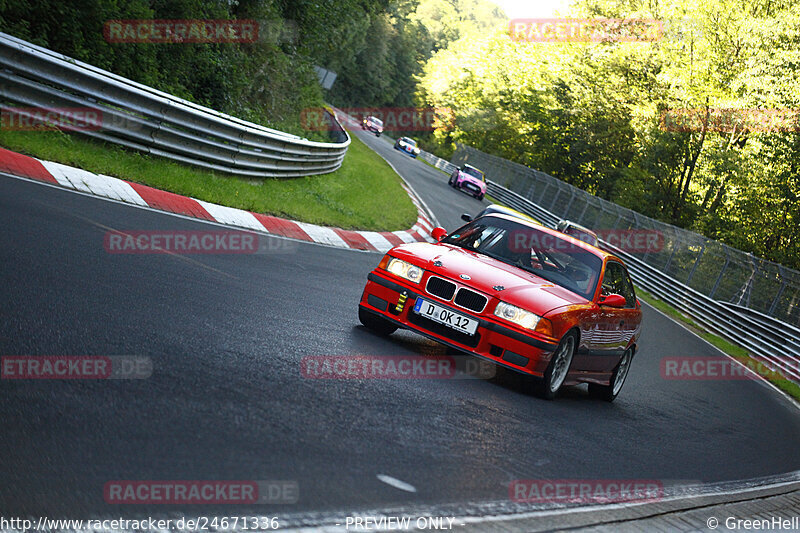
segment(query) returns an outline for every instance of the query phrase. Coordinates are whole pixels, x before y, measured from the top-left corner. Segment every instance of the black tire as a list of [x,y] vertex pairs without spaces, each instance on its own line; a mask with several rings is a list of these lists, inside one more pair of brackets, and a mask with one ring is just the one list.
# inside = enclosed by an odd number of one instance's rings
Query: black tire
[[391,322],[388,321],[375,314],[365,310],[359,306],[359,319],[362,324],[369,329],[383,336],[388,336],[399,328]]
[[483,201],[484,197],[484,196],[485,195],[481,194],[477,196],[477,198],[479,201]]
[[453,177],[452,174],[448,181],[448,185],[451,187],[454,187],[453,181]]
[[589,391],[590,395],[596,398],[604,400],[608,402],[613,402],[621,390],[627,377],[633,357],[633,350],[629,348],[623,355],[619,363],[612,374],[609,385],[601,385],[593,383],[589,383]]
[[562,338],[551,359],[542,379],[536,381],[534,388],[534,392],[539,396],[547,400],[553,400],[557,395],[560,390],[567,375],[577,346],[577,335],[571,330]]
[[381,133],[376,133],[376,137],[380,137],[381,135]]

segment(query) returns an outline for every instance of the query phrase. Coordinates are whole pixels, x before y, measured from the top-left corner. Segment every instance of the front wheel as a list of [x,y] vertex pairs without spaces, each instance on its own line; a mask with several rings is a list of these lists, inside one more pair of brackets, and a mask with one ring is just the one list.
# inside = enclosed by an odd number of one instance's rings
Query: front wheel
[[601,385],[593,383],[589,383],[589,391],[590,395],[609,402],[613,401],[619,393],[627,377],[632,359],[632,348],[628,348],[623,355],[619,363],[613,373],[609,385]]
[[359,307],[359,319],[362,324],[369,329],[381,335],[385,336],[389,335],[398,329],[393,323],[378,316]]
[[484,197],[484,194],[481,194],[477,196],[477,198],[479,201],[483,201]]
[[543,399],[551,400],[555,398],[564,382],[570,367],[576,347],[576,335],[572,332],[568,332],[562,339],[552,357],[542,379],[536,385],[535,390]]

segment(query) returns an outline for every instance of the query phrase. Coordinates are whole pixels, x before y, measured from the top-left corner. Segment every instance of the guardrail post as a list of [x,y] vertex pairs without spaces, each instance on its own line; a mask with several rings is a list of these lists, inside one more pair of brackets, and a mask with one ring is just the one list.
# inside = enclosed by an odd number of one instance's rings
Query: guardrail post
[[706,244],[704,240],[702,247],[694,264],[685,283],[688,286],[690,282],[704,253]]
[[786,281],[783,279],[781,285],[776,295],[771,304],[767,314],[773,316],[776,307],[787,285]]
[[573,189],[570,194],[570,198],[567,205],[565,209],[565,214],[564,219],[569,213],[569,211],[574,200],[575,196],[575,192]]
[[726,249],[726,260],[710,293],[708,297],[713,298],[718,288],[730,261],[730,257],[728,252]]
[[556,202],[561,192],[561,188],[557,188],[556,194],[554,195],[548,210],[552,212]]

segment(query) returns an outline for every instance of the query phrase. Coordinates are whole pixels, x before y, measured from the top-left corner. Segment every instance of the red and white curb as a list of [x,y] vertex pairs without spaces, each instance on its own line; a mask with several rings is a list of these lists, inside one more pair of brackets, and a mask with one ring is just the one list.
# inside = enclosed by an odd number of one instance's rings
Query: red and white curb
[[109,176],[96,174],[58,163],[38,159],[0,148],[0,172],[44,182],[96,196],[236,227],[337,247],[384,252],[397,245],[415,242],[433,242],[430,233],[434,226],[429,215],[416,195],[407,185],[401,184],[418,210],[418,219],[414,226],[407,230],[388,232],[354,231],[305,223],[223,206],[168,192]]

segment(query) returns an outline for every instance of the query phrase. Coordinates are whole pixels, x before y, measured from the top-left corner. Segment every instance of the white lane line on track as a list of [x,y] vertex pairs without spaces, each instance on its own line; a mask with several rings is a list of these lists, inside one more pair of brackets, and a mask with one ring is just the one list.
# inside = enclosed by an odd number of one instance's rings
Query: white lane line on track
[[403,491],[415,493],[417,491],[415,487],[409,484],[390,476],[383,474],[378,474],[376,477],[381,481],[393,487]]
[[650,304],[640,299],[640,302],[655,311],[682,328],[727,358],[741,365],[745,370],[749,371],[755,375],[756,381],[770,388],[776,392],[797,409],[800,409],[800,403],[791,396],[779,388],[774,384],[764,377],[753,372],[739,360],[732,356],[691,330],[687,325]]

